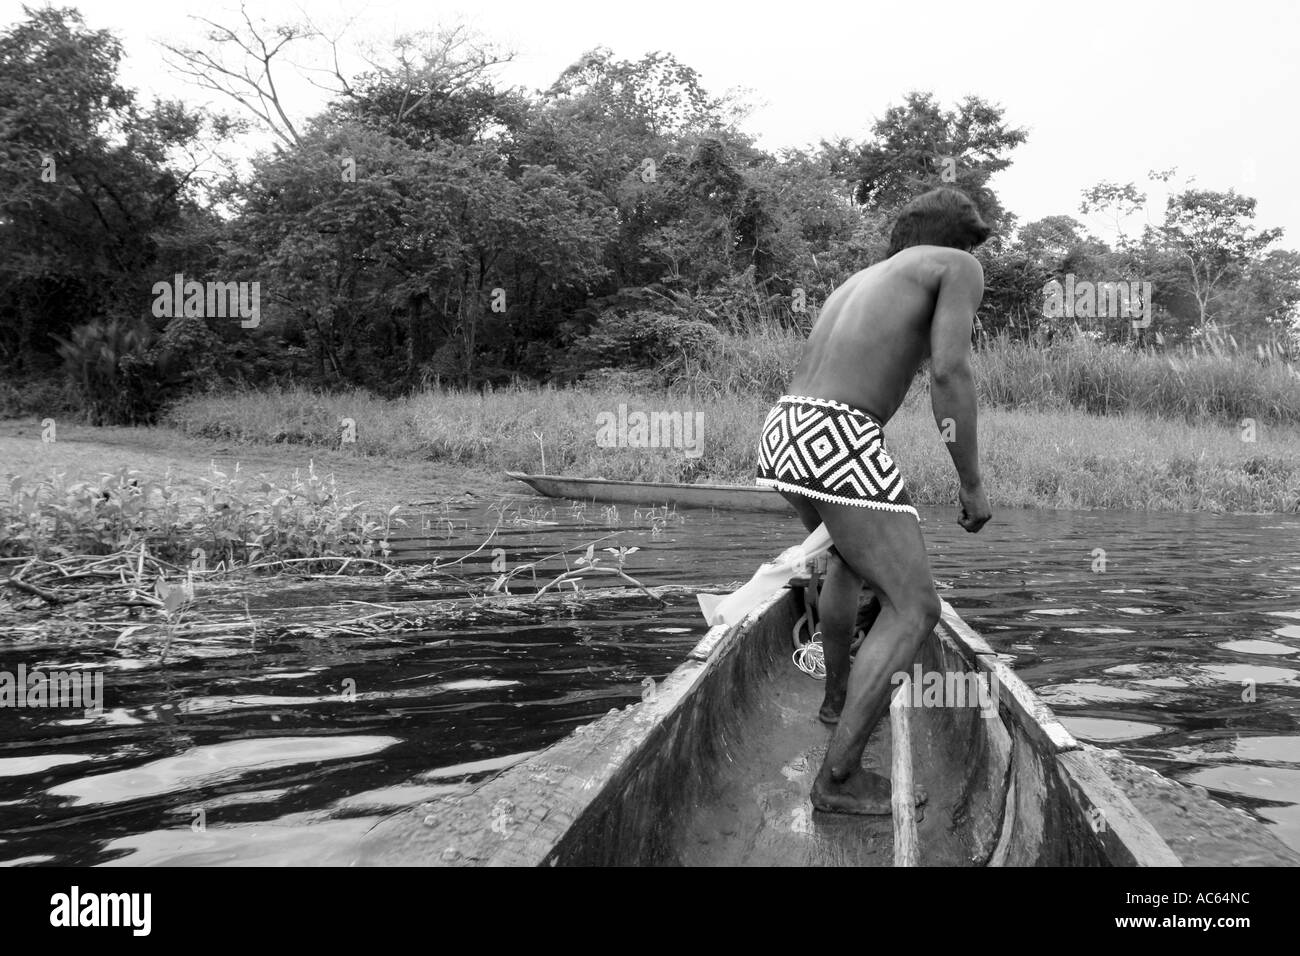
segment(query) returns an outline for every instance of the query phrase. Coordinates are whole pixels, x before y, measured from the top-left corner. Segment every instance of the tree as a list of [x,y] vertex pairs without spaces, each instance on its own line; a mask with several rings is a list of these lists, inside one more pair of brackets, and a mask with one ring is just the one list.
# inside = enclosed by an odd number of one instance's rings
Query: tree
[[1300,253],[1287,249],[1273,249],[1248,264],[1241,281],[1225,297],[1223,312],[1233,318],[1224,324],[1246,343],[1289,345],[1300,344]]
[[285,50],[293,44],[319,37],[319,32],[309,25],[289,24],[272,27],[252,19],[244,2],[240,3],[240,22],[231,27],[203,17],[191,17],[208,27],[207,46],[190,46],[162,43],[168,64],[196,85],[232,99],[286,145],[298,145],[301,141],[296,124],[289,115],[276,76],[285,60]]
[[[303,330],[313,352],[317,376],[322,382],[364,384],[384,390],[417,380],[420,369],[441,346],[455,346],[454,378],[473,381],[484,327],[494,322],[527,324],[525,302],[535,307],[543,292],[583,286],[601,275],[599,256],[613,229],[612,218],[578,179],[548,168],[526,166],[516,175],[492,145],[437,141],[431,148],[416,148],[364,124],[312,127],[300,148],[260,159],[242,202],[230,264],[262,280],[277,306],[267,326]],[[341,155],[356,163],[355,181],[340,176]],[[505,327],[498,329],[502,343],[512,338]],[[505,312],[492,311],[494,302],[503,302]]]
[[873,139],[854,150],[855,155],[844,159],[857,202],[883,208],[896,208],[928,189],[946,185],[960,189],[975,201],[986,221],[997,227],[1004,217],[1003,207],[988,183],[992,175],[1012,164],[1007,154],[1028,138],[1025,129],[1011,128],[1003,120],[1003,110],[976,96],[967,96],[955,110],[943,110],[930,93],[911,92],[901,106],[891,106],[873,128]]
[[437,138],[465,143],[480,141],[500,130],[518,127],[527,104],[517,91],[496,89],[492,72],[514,56],[481,39],[460,25],[398,37],[389,61],[373,64],[373,69],[352,81],[339,68],[336,48],[334,78],[339,116],[365,122],[415,146],[431,145]]
[[1109,216],[1108,224],[1112,226],[1117,248],[1124,249],[1129,241],[1123,229],[1123,219],[1145,207],[1147,195],[1139,191],[1132,182],[1122,185],[1103,181],[1084,191],[1079,211],[1085,214],[1100,213]]
[[608,48],[595,48],[565,69],[547,92],[548,98],[568,102],[588,118],[602,117],[617,127],[650,139],[703,132],[718,132],[728,128],[727,115],[728,99],[707,94],[697,71],[679,62],[671,53],[653,52],[636,61],[616,61]]
[[1280,228],[1256,231],[1249,221],[1255,217],[1256,199],[1235,193],[1188,189],[1170,196],[1167,202],[1164,223],[1151,231],[1155,244],[1179,261],[1198,312],[1197,331],[1205,331],[1211,322],[1211,309],[1233,282],[1242,278],[1251,264],[1284,233]]
[[1044,286],[1052,274],[1039,259],[1019,249],[991,255],[980,249],[975,252],[984,267],[985,292],[980,309],[980,326],[987,335],[1009,334],[1026,340],[1043,324]]
[[55,335],[66,334],[76,324],[114,317],[130,323],[145,313],[152,283],[160,278],[164,251],[171,266],[194,251],[185,244],[214,218],[198,206],[208,139],[224,137],[231,129],[230,121],[169,102],[156,102],[147,110],[137,105],[134,93],[117,82],[122,48],[111,32],[87,30],[75,9],[26,9],[27,19],[0,33],[0,274],[0,361],[21,375],[48,370],[55,360]]
[[1095,241],[1086,236],[1082,224],[1070,216],[1053,215],[1025,224],[1018,230],[1017,239],[1023,253],[1052,270],[1068,271],[1068,264],[1080,248],[1090,244],[1096,245]]

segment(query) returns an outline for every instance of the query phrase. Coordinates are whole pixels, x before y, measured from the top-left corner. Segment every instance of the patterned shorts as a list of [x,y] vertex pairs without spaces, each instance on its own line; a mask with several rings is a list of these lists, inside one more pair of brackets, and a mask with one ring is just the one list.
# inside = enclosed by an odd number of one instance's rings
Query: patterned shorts
[[899,469],[887,452],[880,424],[868,413],[839,402],[818,398],[786,395],[781,397],[768,415],[760,437],[757,484],[829,502],[906,513],[919,518],[905,488]]

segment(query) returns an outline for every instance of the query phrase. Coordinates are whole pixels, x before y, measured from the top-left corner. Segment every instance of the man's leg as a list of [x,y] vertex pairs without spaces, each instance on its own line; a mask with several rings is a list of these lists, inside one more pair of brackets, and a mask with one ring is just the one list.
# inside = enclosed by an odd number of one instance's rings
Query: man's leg
[[857,617],[854,627],[854,638],[851,649],[854,653],[870,631],[881,610],[881,604],[879,598],[871,591],[871,597],[866,603],[859,606]]
[[[911,514],[818,502],[816,507],[844,561],[855,574],[870,584],[882,607],[852,665],[844,707],[825,760],[812,789],[812,802],[816,808],[833,812],[887,815],[890,811],[890,781],[861,767],[861,758],[871,733],[888,707],[892,675],[909,670],[918,651],[939,620],[940,608],[918,523]],[[850,627],[856,616],[856,604],[849,616]]]
[[[821,633],[826,672],[826,686],[824,700],[818,715],[822,722],[832,725],[837,722],[846,699],[850,669],[850,649],[862,585],[862,581],[849,567],[833,547],[829,556],[827,573],[819,594],[818,605],[818,629]],[[791,503],[808,531],[813,532],[823,522],[811,499],[797,494],[781,492]]]
[[821,722],[831,725],[837,723],[846,700],[850,676],[851,644],[863,582],[833,548],[830,553],[827,573],[820,595],[819,607],[820,613],[819,627],[821,631],[826,672],[826,686],[824,700],[818,715]]

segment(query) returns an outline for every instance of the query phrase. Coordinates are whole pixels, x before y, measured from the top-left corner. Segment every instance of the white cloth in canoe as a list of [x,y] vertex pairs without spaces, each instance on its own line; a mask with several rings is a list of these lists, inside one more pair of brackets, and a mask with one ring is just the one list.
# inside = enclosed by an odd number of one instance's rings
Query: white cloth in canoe
[[710,626],[736,624],[777,590],[786,586],[791,577],[804,571],[808,562],[828,552],[832,544],[831,537],[823,523],[800,544],[790,547],[775,559],[762,565],[750,580],[739,589],[727,595],[697,594],[702,613]]

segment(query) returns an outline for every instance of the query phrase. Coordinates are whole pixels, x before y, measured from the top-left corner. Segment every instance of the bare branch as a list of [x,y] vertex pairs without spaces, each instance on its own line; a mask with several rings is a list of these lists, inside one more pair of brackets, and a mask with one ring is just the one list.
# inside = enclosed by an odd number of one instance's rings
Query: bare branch
[[320,36],[315,27],[280,26],[273,28],[274,39],[270,39],[265,28],[254,23],[245,4],[241,2],[240,11],[244,24],[242,32],[201,16],[191,18],[210,27],[207,37],[218,51],[231,47],[238,51],[241,61],[238,66],[228,66],[218,57],[201,48],[163,43],[159,44],[173,58],[163,57],[169,66],[198,86],[229,97],[254,116],[286,145],[300,145],[301,138],[286,109],[276,82],[274,64],[286,60],[281,54],[291,43]]

